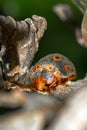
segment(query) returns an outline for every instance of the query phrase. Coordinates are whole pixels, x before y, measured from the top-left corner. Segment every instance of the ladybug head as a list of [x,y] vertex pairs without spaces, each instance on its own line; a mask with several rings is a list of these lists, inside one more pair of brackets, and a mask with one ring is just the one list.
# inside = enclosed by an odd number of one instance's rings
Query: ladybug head
[[36,90],[37,89],[41,91],[49,91],[49,87],[52,83],[54,79],[54,77],[51,72],[49,72],[45,70],[43,70],[40,75],[36,78],[35,83]]

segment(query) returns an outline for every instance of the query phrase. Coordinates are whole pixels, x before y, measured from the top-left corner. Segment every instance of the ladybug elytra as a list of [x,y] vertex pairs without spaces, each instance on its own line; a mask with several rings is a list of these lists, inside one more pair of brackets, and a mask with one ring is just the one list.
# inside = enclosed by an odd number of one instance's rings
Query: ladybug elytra
[[47,91],[47,92],[55,89],[56,86],[60,85],[65,86],[66,82],[70,80],[72,80],[76,78],[76,71],[75,67],[71,61],[66,57],[60,54],[54,53],[56,54],[51,54],[46,56],[42,58],[32,67],[31,67],[29,76],[31,81],[30,86],[36,90],[43,91]]

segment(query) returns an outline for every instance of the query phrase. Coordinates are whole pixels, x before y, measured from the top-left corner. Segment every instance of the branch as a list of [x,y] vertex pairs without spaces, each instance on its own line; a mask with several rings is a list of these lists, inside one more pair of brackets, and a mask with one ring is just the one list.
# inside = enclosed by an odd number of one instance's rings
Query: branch
[[45,19],[45,18],[39,16],[33,15],[32,18],[28,18],[23,21],[15,21],[12,17],[8,16],[9,17],[1,16],[0,17],[0,40],[1,52],[0,50],[1,56],[0,54],[2,65],[3,63],[2,68],[4,75],[5,79],[10,81],[11,82],[23,85],[25,85],[29,83],[29,67],[31,66],[34,56],[36,53],[38,49],[39,45],[39,41],[43,35],[47,27],[47,23]]
[[50,126],[49,130],[64,130],[62,129],[69,130],[86,130],[87,128],[87,117],[86,119],[87,115],[87,84],[85,85],[84,86],[84,87],[77,92],[68,99],[65,105],[61,110],[62,111],[59,111],[57,116],[53,124],[53,125]]

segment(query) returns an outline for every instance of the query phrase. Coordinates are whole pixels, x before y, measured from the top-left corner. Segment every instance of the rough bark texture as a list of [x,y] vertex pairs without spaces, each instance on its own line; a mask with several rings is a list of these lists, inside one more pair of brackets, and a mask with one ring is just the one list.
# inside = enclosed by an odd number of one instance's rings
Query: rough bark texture
[[45,18],[39,16],[33,15],[32,18],[27,18],[23,21],[15,21],[12,17],[8,16],[9,17],[0,16],[0,43],[1,49],[0,54],[1,62],[3,65],[2,70],[4,74],[4,76],[3,74],[4,79],[8,80],[14,83],[14,82],[18,84],[25,85],[27,85],[29,82],[29,69],[32,63],[34,56],[36,53],[38,49],[39,45],[39,41],[43,35],[45,30],[46,30],[47,26],[47,22],[46,22]]

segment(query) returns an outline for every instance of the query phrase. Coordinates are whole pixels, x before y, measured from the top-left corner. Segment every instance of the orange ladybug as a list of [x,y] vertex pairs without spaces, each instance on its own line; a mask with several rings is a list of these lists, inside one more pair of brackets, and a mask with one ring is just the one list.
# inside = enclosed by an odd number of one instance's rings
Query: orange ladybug
[[30,83],[30,87],[31,85],[33,89],[40,91],[45,91],[47,92],[55,89],[56,87],[56,86],[60,85],[65,86],[66,82],[70,80],[72,80],[76,78],[76,71],[75,67],[71,61],[66,57],[60,54],[54,53],[56,54],[51,54],[46,56],[42,58],[32,67],[31,67],[29,76],[31,81]]

